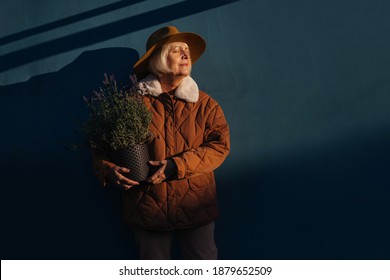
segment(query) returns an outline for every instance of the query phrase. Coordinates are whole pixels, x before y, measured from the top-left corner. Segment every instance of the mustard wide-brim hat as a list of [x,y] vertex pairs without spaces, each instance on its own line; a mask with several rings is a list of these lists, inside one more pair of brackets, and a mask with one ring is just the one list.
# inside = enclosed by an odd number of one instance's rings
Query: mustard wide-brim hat
[[142,79],[144,77],[148,74],[149,70],[148,71],[149,60],[153,53],[154,53],[164,45],[164,44],[172,42],[185,42],[189,47],[190,51],[191,63],[195,63],[205,50],[206,46],[205,40],[200,36],[194,33],[186,32],[180,32],[176,27],[172,26],[166,26],[154,32],[148,39],[146,46],[146,51],[144,55],[136,62],[133,68],[134,72],[138,79]]

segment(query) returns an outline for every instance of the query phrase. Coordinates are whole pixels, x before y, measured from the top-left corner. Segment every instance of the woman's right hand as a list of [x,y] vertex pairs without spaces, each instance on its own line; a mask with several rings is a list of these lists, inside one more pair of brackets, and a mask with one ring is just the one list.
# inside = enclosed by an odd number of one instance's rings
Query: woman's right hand
[[127,168],[116,165],[112,163],[107,166],[107,170],[106,177],[111,183],[124,189],[127,190],[136,185],[139,185],[139,182],[131,180],[125,176],[127,174],[131,171]]

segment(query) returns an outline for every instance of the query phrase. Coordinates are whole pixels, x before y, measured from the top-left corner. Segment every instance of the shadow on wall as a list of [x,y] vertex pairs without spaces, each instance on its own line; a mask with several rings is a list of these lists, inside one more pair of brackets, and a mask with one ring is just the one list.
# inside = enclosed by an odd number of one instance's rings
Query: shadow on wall
[[108,48],[83,53],[73,62],[57,72],[38,76],[22,83],[0,87],[0,114],[2,134],[0,149],[1,158],[0,167],[2,175],[1,201],[3,237],[1,243],[1,259],[112,259],[135,258],[131,254],[132,239],[121,227],[121,213],[119,193],[101,188],[92,172],[89,150],[85,148],[74,151],[67,149],[74,144],[82,144],[82,136],[77,132],[87,112],[83,99],[83,95],[89,95],[100,86],[104,73],[114,73],[118,82],[127,82],[132,65],[138,60],[139,56],[135,50],[126,48]]
[[[100,85],[104,72],[115,74],[118,81],[127,82],[131,66],[138,58],[137,51],[125,48],[110,48],[82,53],[74,62],[55,73],[41,75],[19,84],[0,87],[0,118],[3,131],[0,148],[0,167],[2,178],[0,198],[2,222],[1,259],[136,259],[136,251],[131,234],[122,228],[120,194],[113,190],[101,188],[93,176],[89,152],[84,148],[76,152],[65,148],[75,143],[80,143],[81,137],[75,133],[78,123],[74,116],[82,118],[87,112],[82,97],[89,94]],[[241,151],[232,151],[232,155],[217,172],[221,212],[221,216],[217,223],[216,236],[221,259],[388,259],[390,250],[388,215],[390,211],[389,197],[390,133],[388,127],[377,127],[321,147],[311,148],[307,145],[294,153],[273,158],[268,161],[258,160],[253,154],[243,166],[232,159]]]
[[256,160],[255,156],[240,166],[228,160],[224,170],[229,171],[224,174],[217,172],[221,210],[221,216],[216,226],[220,256],[229,259],[390,259],[390,227],[388,220],[390,209],[390,175],[389,171],[390,161],[390,130],[388,125],[369,129],[318,147],[310,147],[310,143],[289,155],[283,155],[264,161]]
[[74,23],[81,21],[107,13],[115,11],[122,8],[136,4],[146,0],[135,0],[131,1],[127,0],[124,0],[106,5],[87,11],[61,19],[48,23],[28,29],[15,33],[0,38],[0,45],[10,43],[19,40],[61,27]]
[[[8,53],[0,56],[0,72],[1,72],[54,55],[58,54],[118,37],[149,27],[180,18],[223,6],[232,3],[239,1],[237,0],[196,1],[192,0],[181,2],[166,6],[134,16],[112,22],[107,24],[41,43]],[[108,6],[86,12],[67,19],[61,20],[28,30],[10,35],[0,39],[0,42],[7,43],[14,40],[29,36],[84,19],[129,5],[134,4],[140,1],[134,1],[130,4],[123,1]]]

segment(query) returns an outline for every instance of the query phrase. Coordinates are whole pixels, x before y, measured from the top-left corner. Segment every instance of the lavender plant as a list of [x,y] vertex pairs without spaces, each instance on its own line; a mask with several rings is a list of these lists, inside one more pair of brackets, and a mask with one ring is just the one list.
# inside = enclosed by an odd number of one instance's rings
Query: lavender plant
[[151,136],[149,126],[152,118],[151,114],[147,109],[135,86],[137,83],[135,76],[131,76],[133,86],[125,87],[118,87],[113,75],[109,76],[105,73],[102,87],[98,91],[94,91],[92,97],[88,98],[83,96],[89,110],[89,117],[85,124],[84,129],[87,140],[91,148],[109,152],[135,145],[145,143]]

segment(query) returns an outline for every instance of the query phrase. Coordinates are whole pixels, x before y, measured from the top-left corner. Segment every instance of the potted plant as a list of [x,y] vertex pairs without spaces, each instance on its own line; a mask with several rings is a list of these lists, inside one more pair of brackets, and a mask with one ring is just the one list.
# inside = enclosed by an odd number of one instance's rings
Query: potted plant
[[149,127],[152,117],[142,100],[142,97],[138,94],[135,86],[137,83],[135,76],[131,76],[132,86],[124,87],[118,87],[113,75],[109,76],[105,73],[102,87],[97,91],[93,91],[93,96],[89,98],[83,97],[89,110],[89,116],[84,125],[84,129],[88,144],[90,148],[98,150],[108,155],[112,161],[116,164],[130,169],[129,178],[136,181],[143,181],[147,177],[149,169],[148,165],[149,157],[148,147],[146,143],[151,137],[151,133]]

